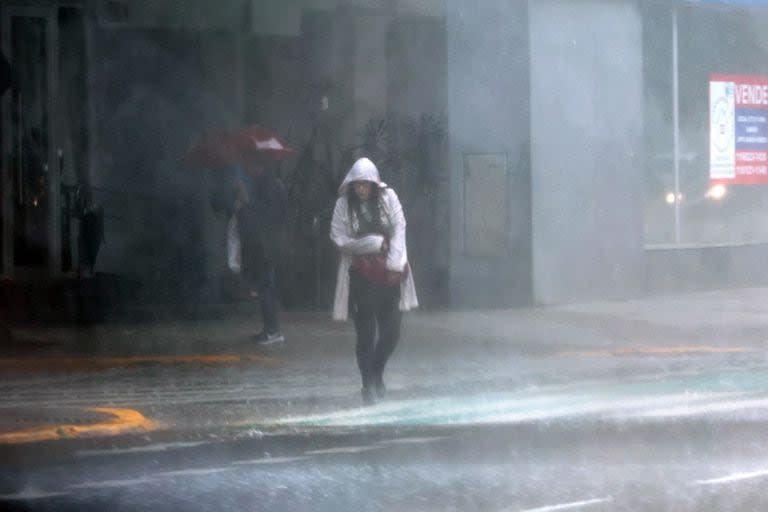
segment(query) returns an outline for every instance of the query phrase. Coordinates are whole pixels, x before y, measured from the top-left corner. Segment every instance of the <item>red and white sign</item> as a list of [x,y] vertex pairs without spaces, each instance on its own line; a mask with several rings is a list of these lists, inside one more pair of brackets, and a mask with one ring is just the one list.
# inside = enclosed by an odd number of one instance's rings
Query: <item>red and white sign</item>
[[768,184],[768,77],[744,75],[724,75],[712,74],[710,78],[709,98],[710,118],[710,179],[712,183],[735,184]]

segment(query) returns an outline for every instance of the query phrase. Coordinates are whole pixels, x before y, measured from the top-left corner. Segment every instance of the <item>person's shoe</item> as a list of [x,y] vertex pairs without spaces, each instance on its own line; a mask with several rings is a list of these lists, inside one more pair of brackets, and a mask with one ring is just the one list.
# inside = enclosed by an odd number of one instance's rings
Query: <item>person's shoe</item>
[[376,401],[372,388],[368,387],[362,387],[361,392],[362,398],[364,405],[375,405]]
[[269,333],[265,330],[254,336],[254,340],[256,344],[261,345],[269,345],[277,343],[281,343],[285,341],[284,335],[279,331],[273,333]]

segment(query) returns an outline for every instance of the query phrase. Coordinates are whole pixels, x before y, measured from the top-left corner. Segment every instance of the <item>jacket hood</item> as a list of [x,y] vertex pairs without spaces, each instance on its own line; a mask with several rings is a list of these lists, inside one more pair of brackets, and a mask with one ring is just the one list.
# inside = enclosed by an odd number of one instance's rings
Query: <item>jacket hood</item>
[[386,184],[381,181],[377,166],[369,159],[364,157],[359,159],[353,164],[339,188],[339,195],[345,195],[349,184],[356,181],[367,181],[375,183],[381,188],[385,188]]

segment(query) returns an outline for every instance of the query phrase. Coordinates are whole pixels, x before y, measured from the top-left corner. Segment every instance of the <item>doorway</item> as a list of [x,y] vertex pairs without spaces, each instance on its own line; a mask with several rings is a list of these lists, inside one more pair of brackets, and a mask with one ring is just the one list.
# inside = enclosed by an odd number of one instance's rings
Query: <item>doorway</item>
[[83,17],[80,9],[55,6],[16,6],[12,4],[2,8],[2,52],[11,65],[11,86],[2,96],[2,184],[0,198],[2,273],[3,277],[21,280],[57,277],[73,271],[73,234],[67,208],[67,184],[81,183],[87,151],[87,135],[85,109],[85,50]]

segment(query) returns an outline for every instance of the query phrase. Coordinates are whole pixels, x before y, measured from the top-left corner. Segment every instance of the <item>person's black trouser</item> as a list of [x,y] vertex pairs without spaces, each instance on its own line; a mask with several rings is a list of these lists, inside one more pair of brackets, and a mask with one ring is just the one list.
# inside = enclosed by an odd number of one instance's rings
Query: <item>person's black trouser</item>
[[238,225],[240,232],[242,247],[243,276],[248,281],[256,285],[258,291],[264,329],[268,333],[272,334],[280,331],[276,276],[276,265],[277,253],[273,248],[276,241],[270,240],[263,234],[264,227],[259,225],[259,221],[250,209],[244,208],[238,214]]
[[278,305],[275,276],[276,272],[274,264],[269,260],[264,257],[261,271],[258,278],[257,286],[265,331],[271,334],[279,332],[280,328],[278,316]]
[[[350,291],[352,304],[354,308],[354,320],[357,336],[356,355],[364,389],[381,384],[385,367],[399,340],[402,315],[399,309],[400,285],[388,286],[373,283],[362,277],[353,270],[350,273]],[[378,325],[378,341],[375,340]]]

